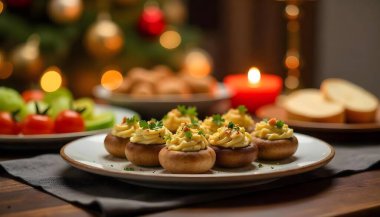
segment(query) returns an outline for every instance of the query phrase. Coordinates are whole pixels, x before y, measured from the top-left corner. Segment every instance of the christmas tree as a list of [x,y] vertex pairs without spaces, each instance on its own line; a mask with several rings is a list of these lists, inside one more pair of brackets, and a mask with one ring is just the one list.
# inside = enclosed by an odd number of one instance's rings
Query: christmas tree
[[115,0],[111,1],[103,0],[99,1],[85,0],[8,0],[1,2],[0,29],[0,85],[12,86],[21,90],[29,88],[31,84],[38,85],[42,76],[45,71],[54,69],[62,76],[63,84],[73,90],[76,95],[83,96],[91,94],[92,87],[99,84],[102,73],[110,69],[116,70],[123,73],[134,67],[152,67],[159,64],[164,64],[175,70],[180,70],[183,66],[184,58],[188,52],[199,44],[200,39],[198,30],[193,27],[186,25],[187,10],[185,2],[181,0],[157,0],[153,1],[137,0]]

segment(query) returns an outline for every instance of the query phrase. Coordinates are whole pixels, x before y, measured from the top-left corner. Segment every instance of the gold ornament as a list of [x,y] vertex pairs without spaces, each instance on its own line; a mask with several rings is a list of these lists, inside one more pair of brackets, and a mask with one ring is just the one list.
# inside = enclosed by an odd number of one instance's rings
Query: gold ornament
[[173,24],[182,24],[186,21],[187,17],[187,10],[184,4],[183,0],[166,0],[163,6],[163,10],[165,15],[165,19],[166,19],[168,23]]
[[123,34],[121,30],[110,18],[109,14],[100,14],[97,21],[89,28],[85,36],[85,45],[89,53],[95,57],[100,58],[108,58],[113,56],[119,53],[123,47],[124,41]]
[[83,5],[82,0],[50,0],[49,4],[48,5],[48,13],[51,19],[58,23],[67,23],[75,21],[81,16],[83,8]]
[[34,34],[28,38],[28,39],[26,43],[19,46],[15,48],[11,55],[11,60],[14,66],[15,73],[16,72],[23,73],[22,75],[27,77],[28,78],[32,78],[37,76],[41,71],[43,66],[43,62],[39,49],[40,39],[38,35]]

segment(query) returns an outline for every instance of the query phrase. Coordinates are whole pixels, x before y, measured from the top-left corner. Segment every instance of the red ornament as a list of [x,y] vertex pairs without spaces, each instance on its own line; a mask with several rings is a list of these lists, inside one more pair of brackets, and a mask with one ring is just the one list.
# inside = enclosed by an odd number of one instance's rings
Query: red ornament
[[146,7],[145,7],[140,17],[138,25],[140,32],[145,35],[150,36],[157,36],[161,34],[164,31],[165,27],[165,22],[163,13],[158,6],[148,6]]

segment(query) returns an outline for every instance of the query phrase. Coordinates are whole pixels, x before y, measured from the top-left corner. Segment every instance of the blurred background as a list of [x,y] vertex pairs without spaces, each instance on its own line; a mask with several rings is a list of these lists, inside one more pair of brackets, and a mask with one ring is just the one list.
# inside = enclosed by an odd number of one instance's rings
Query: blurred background
[[329,77],[340,77],[355,82],[380,97],[379,73],[380,63],[380,0],[321,0],[317,1],[241,0],[208,0],[153,0],[96,0],[0,0],[0,85],[15,88],[20,91],[34,87],[44,87],[44,82],[50,84],[62,78],[60,85],[68,86],[76,97],[92,96],[93,87],[100,84],[108,78],[114,79],[135,67],[149,68],[158,65],[166,65],[176,72],[186,70],[196,78],[210,74],[220,81],[228,74],[246,73],[250,67],[255,66],[265,73],[281,75],[285,91],[308,87],[318,87],[322,80]]

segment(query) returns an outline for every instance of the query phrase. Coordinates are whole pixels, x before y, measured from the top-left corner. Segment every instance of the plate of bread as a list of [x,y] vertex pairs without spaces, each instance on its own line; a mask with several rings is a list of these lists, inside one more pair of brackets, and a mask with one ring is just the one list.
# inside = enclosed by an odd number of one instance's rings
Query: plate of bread
[[331,132],[350,132],[354,133],[369,132],[380,132],[380,116],[379,101],[377,97],[363,88],[346,80],[335,78],[331,78],[323,81],[321,85],[320,89],[302,89],[295,91],[288,95],[283,97],[276,105],[267,105],[257,110],[256,115],[261,118],[268,117],[276,117],[286,121],[293,127],[300,129]]
[[255,122],[249,114],[244,106],[232,109],[224,114],[215,114],[202,120],[198,119],[195,107],[178,106],[169,111],[161,120],[152,119],[148,121],[142,120],[135,116],[124,119],[121,123],[117,123],[109,133],[82,138],[67,144],[60,151],[61,157],[74,167],[88,172],[119,179],[128,183],[150,187],[187,190],[198,189],[216,189],[237,188],[261,184],[283,177],[310,171],[325,165],[334,157],[335,151],[330,145],[323,141],[307,135],[296,133],[283,121],[275,118],[265,119]]
[[[133,68],[125,74],[124,80],[120,87],[114,90],[108,90],[101,86],[96,86],[93,91],[95,96],[113,105],[126,107],[137,111],[144,116],[154,116],[156,117],[164,115],[166,111],[177,105],[178,103],[186,105],[195,105],[201,113],[205,113],[205,111],[209,111],[212,106],[219,102],[230,98],[231,94],[225,86],[210,75],[199,77],[195,77],[185,71],[175,72],[163,65],[159,65],[150,69],[140,68]],[[152,108],[156,109],[152,113]]]

